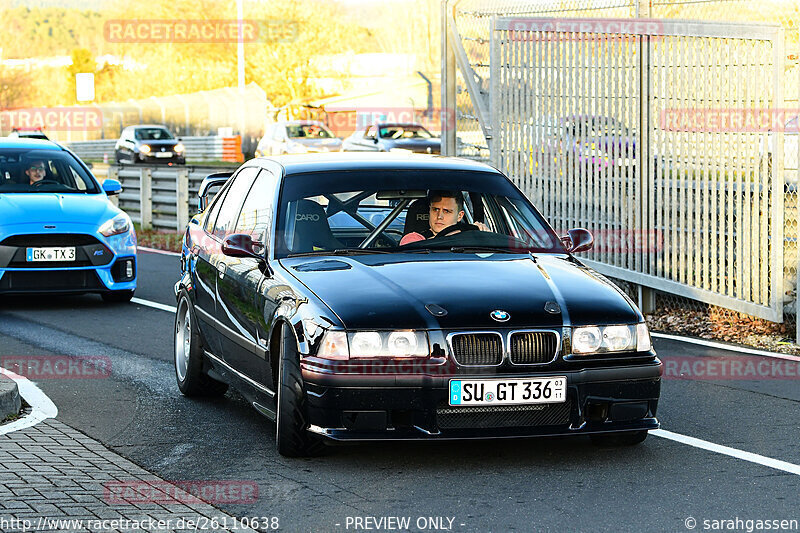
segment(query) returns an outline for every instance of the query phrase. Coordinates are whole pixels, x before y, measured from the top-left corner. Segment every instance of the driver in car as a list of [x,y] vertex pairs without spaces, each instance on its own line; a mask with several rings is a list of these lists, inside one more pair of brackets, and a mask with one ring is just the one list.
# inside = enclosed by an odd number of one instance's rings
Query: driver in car
[[[444,229],[461,222],[465,214],[463,207],[463,198],[460,193],[451,191],[433,191],[428,195],[429,201],[429,229],[424,231],[423,233],[413,232],[404,235],[400,242],[401,246],[407,244],[435,237]],[[482,231],[489,231],[489,227],[479,221],[474,224]],[[449,234],[458,233],[456,231]]]
[[25,171],[25,174],[29,177],[29,186],[34,186],[38,182],[42,181],[46,174],[46,162],[39,160],[34,160]]

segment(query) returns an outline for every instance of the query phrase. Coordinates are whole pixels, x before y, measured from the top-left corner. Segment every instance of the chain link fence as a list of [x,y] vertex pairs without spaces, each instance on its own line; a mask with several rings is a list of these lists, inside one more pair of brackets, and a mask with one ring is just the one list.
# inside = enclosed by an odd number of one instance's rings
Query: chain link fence
[[[514,0],[451,0],[445,9],[452,13],[467,59],[475,74],[475,80],[464,80],[461,68],[456,71],[456,153],[461,156],[490,161],[492,139],[487,139],[467,88],[471,86],[488,95],[490,90],[491,40],[492,23],[496,18],[510,16],[567,19],[577,18],[683,20],[753,24],[778,24],[783,30],[785,41],[784,49],[783,104],[788,113],[800,109],[800,70],[798,64],[800,49],[800,5],[778,0],[688,0],[653,1],[621,0],[560,1]],[[772,338],[772,349],[792,350],[774,344],[795,338],[797,330],[796,307],[797,288],[798,192],[798,139],[796,122],[792,131],[788,125],[784,136],[784,156],[782,176],[773,175],[772,138],[757,148],[743,144],[743,151],[753,152],[752,167],[756,173],[763,171],[769,180],[784,180],[783,248],[783,324],[767,322],[742,313],[666,292],[655,291],[651,307],[655,309],[650,318],[656,329],[681,330],[703,337],[716,338],[764,345],[764,341],[743,338],[743,332]],[[641,301],[638,285],[621,280],[613,279],[634,301]],[[734,206],[735,199],[727,195],[720,199],[720,207]],[[744,58],[749,66],[760,60],[755,52]],[[730,219],[723,222],[736,229],[734,211],[729,209]],[[687,61],[702,62],[700,56],[690,56]],[[736,264],[737,269],[748,269],[750,264]],[[770,100],[763,96],[761,106],[768,105]]]

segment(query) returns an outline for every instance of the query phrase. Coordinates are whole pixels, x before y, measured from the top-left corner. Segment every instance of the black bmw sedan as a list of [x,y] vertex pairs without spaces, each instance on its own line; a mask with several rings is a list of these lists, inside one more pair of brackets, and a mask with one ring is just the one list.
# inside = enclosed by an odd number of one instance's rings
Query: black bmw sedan
[[190,222],[184,239],[181,280],[176,284],[175,365],[179,389],[187,396],[224,394],[229,384],[240,390],[258,411],[275,421],[278,452],[288,456],[315,454],[334,441],[492,438],[549,435],[588,435],[599,444],[637,444],[659,426],[656,416],[662,366],[654,351],[642,314],[618,288],[572,255],[591,246],[591,234],[579,228],[560,238],[526,197],[498,170],[473,161],[418,155],[331,154],[312,158],[293,156],[249,160],[230,177],[209,176],[200,188],[201,199],[215,185],[224,184],[212,202]]

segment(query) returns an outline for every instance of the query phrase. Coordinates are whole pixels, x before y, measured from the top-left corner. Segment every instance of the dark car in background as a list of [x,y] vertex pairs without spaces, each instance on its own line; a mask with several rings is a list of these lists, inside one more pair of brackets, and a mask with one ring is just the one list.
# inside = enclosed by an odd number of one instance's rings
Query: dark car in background
[[608,170],[612,167],[623,169],[635,166],[636,154],[636,133],[614,118],[596,115],[571,115],[559,118],[543,116],[531,124],[523,126],[524,132],[522,138],[529,147],[531,173],[538,169],[564,172],[594,172]]
[[435,136],[420,124],[414,123],[387,123],[375,123],[367,128],[357,130],[343,141],[342,151],[377,152],[395,152],[441,154],[441,139]]
[[12,138],[24,138],[31,139],[50,140],[41,128],[13,128],[7,137]]
[[[660,427],[656,418],[662,364],[655,355],[643,316],[626,294],[572,255],[592,246],[590,232],[577,228],[560,238],[514,184],[496,169],[469,160],[388,154],[333,154],[314,157],[255,158],[239,168],[209,206],[188,225],[181,258],[182,276],[176,285],[175,366],[178,385],[183,395],[222,395],[230,384],[238,388],[258,411],[277,422],[276,443],[280,454],[294,456],[318,453],[324,441],[490,438],[548,435],[589,435],[600,443],[629,445],[644,441],[648,431]],[[463,201],[463,219],[434,237],[400,245],[402,236],[428,228],[424,213],[432,212],[442,189]]]
[[135,164],[139,163],[177,165],[184,165],[186,161],[185,147],[180,139],[174,137],[167,128],[161,125],[137,125],[124,128],[115,146],[115,159],[118,164]]
[[307,120],[277,122],[269,126],[266,133],[259,142],[255,153],[256,157],[275,155],[336,152],[341,151],[342,142],[323,122]]

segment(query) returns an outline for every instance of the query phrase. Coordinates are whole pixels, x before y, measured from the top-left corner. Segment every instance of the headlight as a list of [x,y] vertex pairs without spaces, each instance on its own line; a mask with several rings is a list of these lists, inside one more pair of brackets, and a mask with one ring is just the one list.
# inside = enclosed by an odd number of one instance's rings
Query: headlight
[[145,154],[150,153],[151,149],[149,145],[142,145],[140,148],[140,152]]
[[121,213],[103,224],[99,227],[99,232],[103,235],[107,237],[128,232],[131,226],[130,218],[125,213]]
[[363,331],[346,333],[342,331],[327,331],[323,337],[318,354],[321,358],[341,360],[363,358],[394,358],[427,357],[430,352],[427,334],[424,332],[409,330],[399,331]]
[[175,144],[174,151],[178,153],[186,151],[185,150],[185,146],[181,143]]
[[652,347],[648,330],[645,322],[635,325],[621,325],[580,327],[573,330],[572,341],[572,353],[580,355],[613,352],[636,351],[649,351]]

